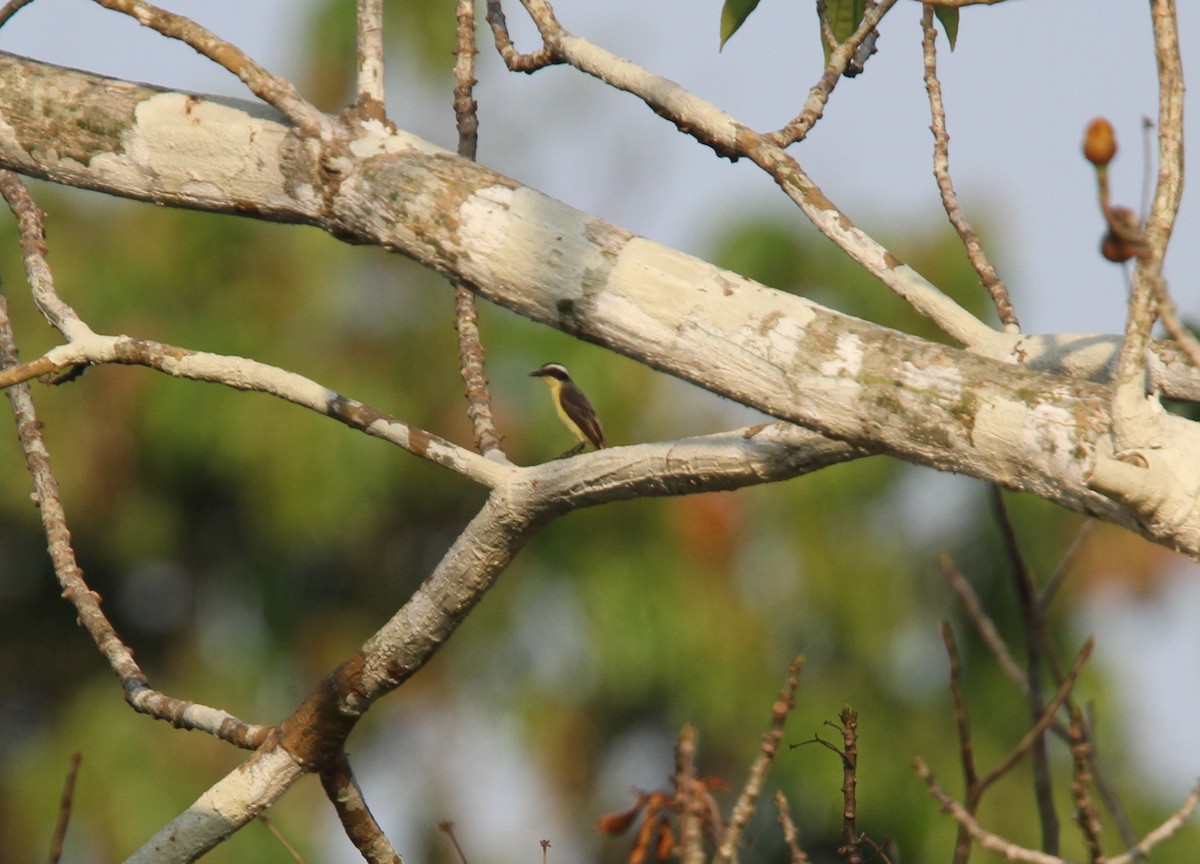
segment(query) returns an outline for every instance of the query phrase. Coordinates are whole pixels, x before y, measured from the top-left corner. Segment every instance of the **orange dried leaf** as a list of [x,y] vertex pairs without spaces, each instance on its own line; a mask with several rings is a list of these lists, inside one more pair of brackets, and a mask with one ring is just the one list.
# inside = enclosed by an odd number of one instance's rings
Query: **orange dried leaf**
[[639,794],[637,803],[627,811],[614,813],[602,814],[597,821],[596,830],[602,833],[613,835],[621,834],[628,830],[645,805],[647,796]]
[[675,847],[675,840],[674,833],[667,822],[664,820],[659,823],[659,834],[655,852],[657,860],[661,861],[665,861],[669,859]]

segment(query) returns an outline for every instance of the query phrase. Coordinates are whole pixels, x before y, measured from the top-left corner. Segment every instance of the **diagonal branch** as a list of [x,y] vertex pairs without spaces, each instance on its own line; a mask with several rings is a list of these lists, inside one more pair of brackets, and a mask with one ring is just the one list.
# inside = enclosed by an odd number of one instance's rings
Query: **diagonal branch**
[[187,17],[167,11],[142,0],[95,0],[99,5],[132,17],[140,24],[156,31],[167,37],[184,42],[196,51],[234,74],[259,98],[276,108],[306,135],[322,136],[328,133],[330,123],[328,118],[300,95],[289,80],[272,74],[238,48]]
[[966,249],[969,260],[992,299],[1002,323],[1008,333],[1019,333],[1020,326],[1006,286],[989,260],[978,237],[962,210],[949,172],[949,137],[946,126],[945,110],[937,68],[936,39],[937,35],[932,7],[925,5],[922,14],[924,77],[932,115],[931,129],[934,139],[934,173],[946,213]]

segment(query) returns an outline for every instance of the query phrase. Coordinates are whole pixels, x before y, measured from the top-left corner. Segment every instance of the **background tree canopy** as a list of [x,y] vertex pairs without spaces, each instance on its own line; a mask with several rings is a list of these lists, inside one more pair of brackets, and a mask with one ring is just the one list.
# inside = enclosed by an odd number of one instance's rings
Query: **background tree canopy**
[[[410,862],[455,860],[437,822],[451,819],[469,858],[523,862],[548,838],[551,862],[626,861],[632,840],[593,831],[598,816],[634,805],[634,791],[668,788],[681,726],[698,730],[698,772],[740,789],[792,656],[806,656],[785,742],[839,738],[827,724],[848,704],[859,714],[859,828],[909,861],[941,860],[954,846],[956,826],[927,795],[910,762],[919,753],[957,795],[960,749],[939,622],[949,620],[957,638],[975,755],[981,767],[998,762],[1030,725],[1029,707],[989,653],[941,574],[943,553],[967,579],[1016,655],[1025,635],[1010,555],[984,483],[874,456],[781,484],[685,497],[632,501],[579,511],[537,535],[448,645],[396,695],[367,714],[349,749],[375,817]],[[158,689],[267,723],[284,716],[418,588],[486,497],[481,489],[428,463],[279,400],[120,366],[98,366],[67,385],[34,388],[81,563],[116,626]],[[396,254],[340,243],[319,230],[132,203],[35,181],[29,184],[47,219],[51,263],[60,293],[94,329],[260,360],[304,375],[452,441],[469,443],[450,293],[441,277]],[[0,709],[0,860],[27,861],[46,852],[70,754],[84,753],[64,861],[120,861],[245,757],[221,742],[134,714],[61,597],[33,508],[21,451],[10,438],[0,457]],[[507,455],[520,466],[549,461],[569,443],[530,371],[549,359],[565,362],[597,407],[613,444],[668,440],[760,421],[760,414],[489,304],[479,307],[495,408]],[[691,252],[764,284],[926,339],[949,340],[794,214],[764,202],[761,179],[716,163],[749,187],[744,204],[677,216]],[[1045,615],[1049,642],[1066,666],[1113,595],[1149,609],[1191,564],[1119,528],[1091,527]],[[406,77],[392,86],[397,124],[452,146],[453,3],[388,3],[387,52]],[[1085,670],[1075,696],[1093,714],[1096,745],[1139,836],[1179,806],[1178,779],[1140,773],[1131,737],[1154,717],[1132,712],[1120,665],[1100,663]],[[985,317],[991,308],[953,230],[927,209],[901,210],[882,188],[883,207],[863,215],[876,237],[966,309]],[[347,2],[310,2],[286,13],[304,48],[282,68],[320,109],[335,113],[354,99],[355,8]],[[780,752],[766,788],[785,790],[812,861],[833,861],[842,839],[842,761],[817,742]],[[545,176],[623,176],[606,194],[618,223],[651,184],[622,128],[610,129],[612,148],[567,156],[553,153],[554,129],[592,110],[571,84],[543,85]],[[1065,560],[1086,519],[1034,497],[1003,495],[1026,567],[1042,586]],[[299,783],[269,817],[307,861],[359,860],[315,783]],[[58,344],[26,294],[16,225],[0,220],[0,270],[24,361]],[[989,830],[1031,849],[1041,842],[1027,763],[988,792],[977,815]],[[542,157],[523,151],[488,153],[490,122],[501,140],[540,117],[487,101],[499,69],[481,35],[481,161],[507,171]],[[971,215],[985,240],[1005,252],[1028,239],[1003,191],[977,189]],[[268,829],[254,824],[210,853],[212,862],[293,860]],[[785,860],[768,795],[748,829],[742,862]],[[797,50],[806,65],[787,82],[796,94],[818,75],[822,52],[807,18]],[[987,53],[986,15],[965,16],[958,51]],[[767,38],[753,27],[779,0],[754,12],[721,56]],[[702,12],[710,41],[686,50],[715,65],[718,3]],[[1173,659],[1178,689],[1195,700],[1197,673],[1181,647]],[[1059,748],[1055,800],[1070,813],[1070,754]],[[1071,147],[1088,207],[1095,207],[1090,173],[1076,154],[1081,124],[1072,119]],[[622,5],[607,24],[636,30],[637,4]],[[1106,645],[1101,631],[1099,655],[1138,653],[1146,642]],[[1063,856],[1083,860],[1082,839],[1064,830]],[[657,143],[676,131],[641,109]],[[890,82],[872,59],[861,79],[874,88]],[[1017,291],[1043,321],[1062,311]],[[1200,845],[1194,826],[1173,841],[1175,851]],[[1120,331],[1122,296],[1102,298],[1118,310],[1105,330]],[[830,194],[855,186],[851,160]],[[832,101],[853,111],[857,81]],[[915,25],[883,36],[919,44]],[[861,145],[889,150],[886,129]],[[1108,110],[1101,94],[1080,119]],[[1127,137],[1127,174],[1139,148]],[[561,2],[560,18],[582,14]],[[587,100],[617,98],[596,88]]]

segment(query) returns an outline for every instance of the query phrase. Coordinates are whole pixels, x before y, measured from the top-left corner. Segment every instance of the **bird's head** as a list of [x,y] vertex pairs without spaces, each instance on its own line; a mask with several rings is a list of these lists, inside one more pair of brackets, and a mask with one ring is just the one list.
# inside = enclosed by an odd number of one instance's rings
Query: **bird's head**
[[571,380],[566,367],[558,363],[551,362],[545,364],[538,369],[528,374],[532,377],[539,377],[545,379],[554,379],[560,382],[565,382]]

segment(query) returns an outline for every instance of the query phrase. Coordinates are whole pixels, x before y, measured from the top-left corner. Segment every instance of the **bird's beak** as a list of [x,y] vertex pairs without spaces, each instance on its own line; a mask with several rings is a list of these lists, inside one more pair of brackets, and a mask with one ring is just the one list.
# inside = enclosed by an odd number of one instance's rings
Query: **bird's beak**
[[543,374],[541,369],[528,373],[530,377],[541,377]]

